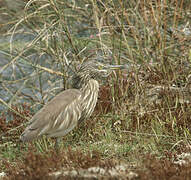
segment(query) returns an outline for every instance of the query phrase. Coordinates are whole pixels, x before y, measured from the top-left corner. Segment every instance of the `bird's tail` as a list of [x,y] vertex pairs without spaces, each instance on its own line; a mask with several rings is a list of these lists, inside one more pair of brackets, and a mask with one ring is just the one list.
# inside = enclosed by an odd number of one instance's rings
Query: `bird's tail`
[[24,142],[29,142],[37,138],[38,136],[38,129],[32,129],[26,128],[28,129],[24,129],[26,130],[21,134],[20,139]]

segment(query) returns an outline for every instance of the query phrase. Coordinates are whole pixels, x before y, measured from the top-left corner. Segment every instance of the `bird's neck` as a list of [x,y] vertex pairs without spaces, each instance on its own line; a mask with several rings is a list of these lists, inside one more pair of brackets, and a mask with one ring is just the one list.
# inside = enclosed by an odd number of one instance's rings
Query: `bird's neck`
[[89,83],[84,84],[80,90],[84,95],[84,97],[85,99],[87,95],[88,96],[91,94],[97,93],[98,94],[99,89],[99,85],[98,81],[94,80],[95,79],[91,79],[87,82]]
[[98,81],[94,80],[95,79],[91,79],[87,82],[89,83],[84,84],[80,90],[82,93],[81,99],[81,103],[83,111],[82,120],[83,118],[83,116],[87,118],[88,117],[91,115],[94,109],[97,102],[98,95],[99,89],[99,85]]

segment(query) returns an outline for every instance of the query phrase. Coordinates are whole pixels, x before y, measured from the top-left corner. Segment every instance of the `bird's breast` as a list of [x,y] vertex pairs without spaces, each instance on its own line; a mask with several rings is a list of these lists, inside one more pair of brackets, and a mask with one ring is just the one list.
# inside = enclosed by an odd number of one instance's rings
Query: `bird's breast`
[[91,116],[92,113],[94,109],[97,102],[98,95],[99,89],[99,83],[95,80],[91,79],[93,80],[89,80],[89,82],[87,84],[82,90],[81,102],[83,110],[83,116],[86,118],[90,116]]

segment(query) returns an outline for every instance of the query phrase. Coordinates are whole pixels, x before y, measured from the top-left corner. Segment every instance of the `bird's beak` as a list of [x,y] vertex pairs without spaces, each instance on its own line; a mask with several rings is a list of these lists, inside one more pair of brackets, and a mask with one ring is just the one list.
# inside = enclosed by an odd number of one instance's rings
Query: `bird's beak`
[[118,70],[127,69],[128,67],[128,65],[108,65],[108,69],[113,70]]

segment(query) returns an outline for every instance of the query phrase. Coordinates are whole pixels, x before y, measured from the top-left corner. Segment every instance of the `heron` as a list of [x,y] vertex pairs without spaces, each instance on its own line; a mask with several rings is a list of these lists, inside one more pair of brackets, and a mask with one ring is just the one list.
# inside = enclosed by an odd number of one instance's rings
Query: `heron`
[[24,142],[29,142],[42,136],[45,135],[48,137],[56,137],[58,141],[58,139],[67,134],[74,129],[77,125],[79,123],[90,117],[95,107],[97,102],[99,89],[99,85],[98,80],[108,76],[114,69],[119,69],[114,66],[110,66],[102,63],[95,60],[90,60],[92,61],[82,63],[76,73],[71,78],[72,89],[68,89],[63,91],[57,95],[52,99],[37,112],[32,118],[29,122],[29,124],[19,138]]

